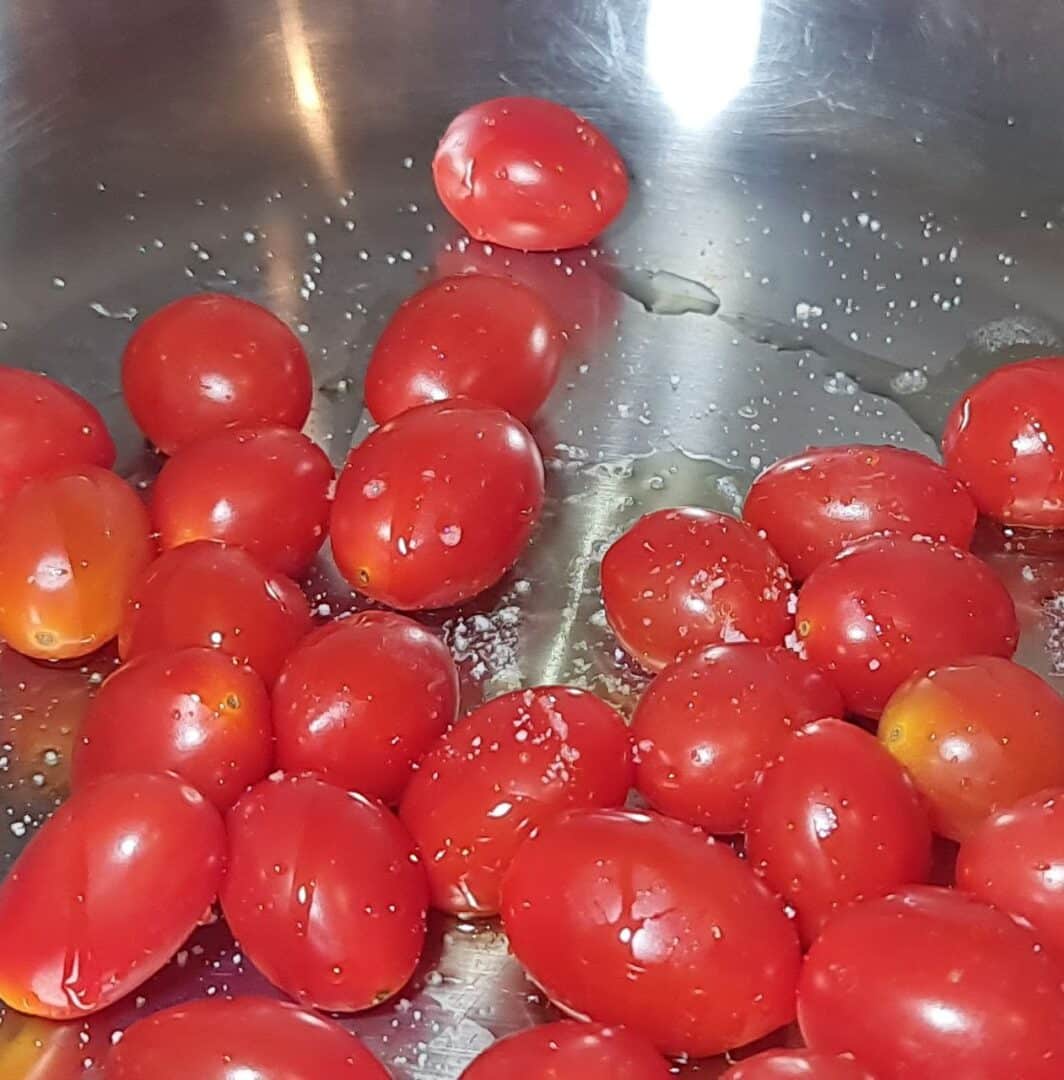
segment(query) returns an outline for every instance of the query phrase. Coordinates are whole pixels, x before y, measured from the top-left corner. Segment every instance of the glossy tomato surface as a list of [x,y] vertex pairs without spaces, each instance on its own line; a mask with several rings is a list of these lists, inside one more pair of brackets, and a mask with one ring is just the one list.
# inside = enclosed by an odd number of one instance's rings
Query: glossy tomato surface
[[774,463],[755,480],[743,506],[743,519],[766,534],[796,580],[804,580],[818,566],[832,559],[855,540],[881,531],[941,540],[965,549],[970,545],[978,512],[969,494],[957,479],[925,455],[892,446],[849,445],[812,449]]
[[549,395],[557,377],[563,341],[560,329],[548,306],[534,291],[507,278],[469,273],[433,282],[401,304],[375,345],[366,375],[365,402],[375,420],[382,423],[413,406],[463,396],[505,409],[524,423],[531,419]]
[[324,1080],[388,1080],[388,1073],[358,1039],[335,1023],[290,1003],[259,997],[243,997],[227,1000],[216,998],[191,1001],[161,1011],[130,1025],[106,1058],[106,1080]]
[[501,879],[519,847],[535,830],[562,811],[575,807],[622,806],[634,778],[629,734],[620,715],[596,695],[575,688],[551,686],[512,692],[490,701],[464,718],[426,755],[407,788],[400,805],[400,818],[414,837],[424,857],[435,908],[466,916],[489,916],[499,911]]
[[878,1080],[849,1054],[826,1054],[804,1049],[783,1049],[766,1051],[743,1060],[721,1075],[721,1080]]
[[73,1019],[105,1007],[137,987],[169,961],[214,901],[225,859],[225,836],[221,816],[198,792],[174,776],[127,773],[103,778],[74,793],[37,832],[0,886],[0,999],[16,1010],[57,1019]]
[[26,481],[59,469],[90,465],[109,470],[115,462],[115,445],[100,414],[91,403],[71,389],[42,374],[5,366],[0,368],[0,501],[13,495]]
[[325,539],[330,506],[329,495],[335,472],[324,452],[309,439],[292,428],[274,425],[254,428],[233,428],[211,434],[183,448],[164,465],[152,489],[151,514],[163,550],[198,540],[217,540],[245,549],[271,570],[295,576],[311,563]]
[[512,950],[533,979],[564,1010],[609,1024],[622,1024],[650,1039],[663,1052],[702,1057],[747,1044],[788,1022],[794,1015],[794,993],[800,960],[798,937],[780,904],[730,848],[688,825],[656,815],[622,810],[587,810],[571,812],[545,825],[520,848],[504,881],[502,915]]
[[119,651],[125,661],[149,652],[199,646],[215,648],[252,667],[271,686],[287,654],[312,627],[308,602],[294,581],[281,574],[270,572],[243,549],[208,541],[196,541],[165,553],[153,562],[133,586],[119,637]]
[[1064,702],[1046,682],[1030,670],[1000,657],[985,656],[944,664],[913,677],[892,696],[879,723],[879,737],[887,748],[909,771],[929,804],[936,832],[961,841],[992,813],[1044,788],[1064,784]]
[[140,325],[127,344],[122,357],[122,385],[127,405],[140,428],[156,447],[167,455],[196,439],[234,425],[278,424],[301,429],[309,412],[312,393],[311,371],[303,349],[293,332],[272,313],[255,303],[230,295],[204,293],[178,299],[158,311]]
[[400,609],[446,608],[474,596],[497,582],[518,559],[539,517],[545,491],[541,453],[525,428],[504,410],[457,399],[412,409],[380,427],[352,452],[338,484],[331,521],[332,550],[340,571],[355,588],[373,599]]
[[259,675],[221,651],[200,647],[172,651],[150,653],[128,662],[108,677],[96,694],[79,729],[72,762],[72,781],[77,788],[109,772],[174,772],[220,809],[225,811],[249,785],[263,778],[272,765],[272,740],[269,696]]
[[446,209],[478,240],[486,240],[522,250],[555,250],[585,245],[607,227],[623,209],[628,195],[628,177],[620,155],[601,130],[563,105],[538,98],[508,97],[484,101],[465,110],[450,123],[439,144],[432,165],[436,190]]
[[599,1024],[561,1021],[536,1026],[510,1035],[494,1043],[476,1058],[462,1074],[462,1080],[501,1080],[505,1077],[550,1080],[667,1080],[672,1074],[667,1062],[651,1043],[643,1037],[623,1028],[610,1028]]
[[880,1080],[927,1080],[931,1077],[956,1076],[971,1080],[1000,1080],[1004,1077],[1043,1080],[1059,1077],[1064,1059],[1064,994],[1060,961],[1038,948],[1035,935],[1002,913],[956,891],[916,885],[889,897],[854,905],[833,918],[806,958],[798,988],[798,1019],[807,1045],[825,1052],[851,1052]]
[[946,422],[942,443],[945,465],[967,485],[982,514],[1004,523],[1039,528],[1059,528],[1064,525],[1064,357],[1049,357],[1004,365],[989,374],[959,398]]
[[96,650],[117,635],[132,584],[152,559],[155,551],[147,512],[133,489],[110,471],[91,465],[54,473],[29,482],[7,501],[0,516],[0,637],[20,653],[42,660],[57,660],[83,656]]
[[877,719],[891,695],[914,672],[970,654],[1012,656],[1019,636],[1016,613],[1010,594],[984,563],[966,552],[945,544],[929,543],[895,535],[862,539],[813,573],[800,592],[796,620],[799,641],[809,659],[823,669],[841,691],[849,711]]
[[747,524],[725,514],[690,507],[653,512],[643,517],[608,548],[601,567],[602,596],[608,621],[625,650],[649,670],[657,671],[684,654],[705,645],[751,641],[778,646],[792,627],[794,597],[788,573],[772,547]]
[[738,833],[744,826],[747,797],[759,772],[777,758],[794,731],[810,721],[842,714],[842,698],[821,672],[786,649],[747,644],[714,646],[697,652],[664,669],[645,692],[633,715],[632,732],[637,749],[636,786],[654,809],[719,834]]
[[334,1012],[352,1012],[372,1007],[396,994],[412,975],[425,942],[428,889],[424,871],[411,839],[395,817],[381,805],[310,776],[274,777],[253,787],[228,813],[229,865],[221,890],[222,909],[231,930],[254,965],[274,984],[302,1004]]
[[855,900],[879,896],[900,885],[927,881],[931,870],[932,836],[927,809],[906,772],[874,738],[861,728],[836,719],[825,719],[803,727],[782,749],[779,758],[759,778],[749,799],[745,854],[751,866],[796,910],[796,921],[804,942],[811,942],[839,907]]
[[368,612],[336,620],[306,637],[289,656],[273,690],[273,714],[277,743],[277,764],[290,772],[312,771],[337,785],[392,804],[398,801],[417,763],[457,716],[459,676],[448,648],[435,634],[407,618],[388,612]]

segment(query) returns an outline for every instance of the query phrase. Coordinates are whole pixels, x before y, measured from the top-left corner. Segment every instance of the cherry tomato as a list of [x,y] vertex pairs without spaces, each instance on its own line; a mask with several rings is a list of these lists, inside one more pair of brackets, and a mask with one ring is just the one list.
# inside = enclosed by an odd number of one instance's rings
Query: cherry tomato
[[608,620],[623,648],[649,670],[658,671],[685,653],[704,645],[750,641],[779,645],[792,627],[794,596],[787,571],[770,545],[745,523],[727,515],[690,507],[657,511],[643,517],[607,549],[601,568],[602,595]]
[[135,491],[111,472],[89,465],[31,480],[6,502],[0,521],[0,637],[14,649],[36,659],[55,660],[84,656],[103,646],[117,634],[132,583],[154,557],[149,517]]
[[461,1080],[499,1080],[503,1077],[526,1078],[537,1080],[642,1080],[669,1080],[672,1074],[664,1058],[646,1038],[622,1028],[612,1028],[597,1024],[561,1021],[536,1026],[514,1033],[492,1044],[461,1075]]
[[411,620],[389,612],[368,612],[337,620],[311,634],[288,657],[273,691],[273,713],[278,765],[289,772],[312,771],[335,784],[390,803],[397,803],[417,763],[457,716],[459,686],[457,669],[446,646],[432,633]]
[[311,372],[304,350],[291,330],[266,308],[230,295],[205,293],[178,299],[150,316],[133,334],[122,355],[122,385],[128,407],[145,435],[163,453],[170,454],[192,441],[233,425],[279,424],[299,430],[308,416],[312,393]]
[[936,832],[958,841],[966,837],[992,813],[1046,787],[1064,784],[1064,701],[1036,674],[1010,661],[986,655],[943,665],[909,679],[891,698],[879,723],[879,738],[898,761],[908,769],[927,800]]
[[518,850],[503,885],[502,919],[513,951],[534,981],[565,1011],[609,1024],[622,1024],[652,1040],[664,1053],[705,1057],[756,1040],[792,1019],[800,953],[796,932],[777,901],[731,849],[690,826],[658,815],[618,810],[576,810],[546,824]]
[[517,561],[537,521],[543,503],[544,475],[539,450],[525,428],[505,411],[463,399],[414,408],[377,429],[351,453],[337,488],[331,523],[332,550],[339,569],[353,586],[371,598],[399,609],[442,608],[469,599],[497,582]]
[[109,469],[115,462],[115,445],[100,414],[92,404],[72,390],[44,375],[11,367],[0,367],[0,501],[14,494],[26,481],[56,470],[88,465]]
[[946,541],[964,549],[971,543],[977,515],[974,502],[959,481],[925,455],[890,446],[849,445],[829,448],[815,448],[775,463],[756,479],[744,503],[743,519],[765,534],[797,580],[804,580],[818,566],[831,560],[856,539],[883,531]]
[[476,240],[486,240],[522,250],[554,250],[580,246],[592,240],[619,215],[627,200],[628,180],[622,158],[601,130],[569,109],[551,101],[526,97],[508,97],[485,101],[466,109],[451,122],[438,146],[432,165],[436,190],[444,206]]
[[502,877],[519,847],[531,833],[560,812],[573,807],[621,806],[634,779],[629,736],[621,716],[595,695],[575,688],[549,686],[508,693],[489,702],[462,719],[423,759],[400,803],[400,816],[423,853],[435,908],[467,916],[488,916],[498,912]]
[[221,810],[227,809],[249,785],[261,779],[271,769],[272,749],[269,697],[259,675],[218,650],[196,647],[170,652],[156,652],[133,659],[106,679],[89,708],[81,726],[72,761],[72,780],[77,788],[109,772],[175,772]]
[[1064,525],[1064,357],[1051,357],[1004,365],[986,376],[959,398],[946,422],[943,438],[943,456],[948,469],[966,484],[982,514],[1007,524],[1054,529]]
[[996,812],[980,824],[961,845],[956,866],[956,883],[959,888],[1030,924],[1042,942],[1064,957],[1064,787],[1056,787],[1025,797],[1006,809]]
[[37,832],[0,886],[0,999],[16,1010],[54,1019],[72,1019],[102,1009],[140,985],[170,959],[209,908],[215,896],[224,862],[225,838],[221,816],[198,792],[171,775],[124,774],[105,777],[74,793]]
[[781,1049],[766,1051],[741,1061],[722,1075],[721,1080],[877,1080],[849,1054],[825,1054],[803,1049]]
[[386,1080],[389,1075],[359,1040],[335,1023],[290,1003],[259,997],[241,997],[230,1000],[215,998],[184,1002],[131,1024],[106,1058],[107,1080],[302,1080]]
[[805,726],[783,747],[778,760],[762,773],[749,799],[745,854],[751,865],[797,911],[797,924],[804,942],[812,941],[839,906],[868,897],[882,895],[899,885],[926,881],[931,871],[932,837],[928,813],[910,778],[872,735],[841,720],[825,719]]
[[914,672],[970,654],[1013,655],[1019,635],[1015,607],[1006,589],[981,560],[947,544],[929,543],[893,535],[859,540],[835,560],[816,569],[800,592],[796,617],[798,637],[809,659],[824,670],[840,690],[849,711],[878,719],[891,694]]
[[544,403],[557,378],[563,339],[553,314],[537,293],[504,277],[471,274],[436,281],[403,302],[378,339],[366,374],[365,402],[375,420],[383,422],[414,406],[463,395],[504,409],[526,423]]
[[857,904],[836,915],[806,958],[798,988],[798,1017],[804,1039],[811,1048],[825,1052],[850,1051],[881,1080],[925,1080],[954,1075],[969,1080],[1048,1080],[1059,1077],[1064,1059],[1064,991],[1061,986],[1064,971],[1056,960],[1038,949],[1034,935],[1002,913],[949,889],[913,885],[894,895]]
[[819,718],[842,715],[842,698],[822,673],[787,650],[750,644],[716,646],[697,652],[668,667],[651,683],[635,710],[631,729],[637,747],[636,786],[654,809],[717,833],[738,833],[744,826],[747,797],[758,773],[778,756],[794,729]]
[[216,540],[244,548],[269,569],[295,576],[311,563],[325,539],[330,507],[329,499],[334,473],[327,456],[310,440],[292,428],[271,426],[256,428],[237,428],[216,432],[185,447],[166,463],[152,488],[151,515],[164,550],[197,540]]
[[298,586],[284,575],[269,572],[242,549],[208,541],[196,541],[166,552],[152,563],[134,586],[119,636],[119,652],[125,661],[151,651],[176,649],[200,645],[219,649],[255,669],[271,686],[287,654],[312,627],[309,606]]
[[227,816],[230,863],[220,894],[225,918],[247,956],[272,983],[303,1004],[334,1012],[353,1012],[374,1006],[396,994],[412,975],[425,941],[428,889],[425,874],[410,838],[396,818],[379,804],[310,776],[271,779],[258,784],[240,799]]

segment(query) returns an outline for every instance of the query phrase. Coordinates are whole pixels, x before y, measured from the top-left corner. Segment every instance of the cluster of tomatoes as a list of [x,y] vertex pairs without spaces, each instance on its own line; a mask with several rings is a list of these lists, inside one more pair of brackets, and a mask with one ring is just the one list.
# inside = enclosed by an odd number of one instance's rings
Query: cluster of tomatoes
[[[796,1019],[805,1048],[764,1051],[731,1067],[731,1080],[905,1080],[941,1075],[1049,1080],[1064,1071],[1064,703],[1037,675],[1011,662],[1019,631],[1008,591],[968,549],[979,513],[1011,525],[1050,530],[1064,523],[1064,359],[1015,364],[993,373],[957,403],[944,440],[945,467],[910,451],[865,445],[813,450],[773,465],[753,484],[740,518],[684,507],[645,516],[610,546],[600,569],[605,615],[623,649],[655,675],[629,724],[607,703],[581,688],[541,685],[501,696],[458,718],[458,672],[444,643],[414,620],[391,609],[343,616],[318,627],[297,581],[329,535],[336,564],[355,590],[385,607],[409,612],[461,604],[499,581],[519,557],[541,513],[545,473],[527,423],[554,386],[565,336],[536,292],[508,280],[474,274],[436,281],[403,304],[375,346],[364,395],[378,428],[352,452],[337,482],[327,457],[300,432],[312,401],[309,365],[296,337],[267,310],[228,296],[181,299],[148,319],[131,338],[121,362],[125,401],[147,437],[167,459],[147,503],[111,470],[115,450],[99,413],[75,393],[38,374],[0,370],[0,635],[10,647],[41,661],[80,658],[116,638],[123,665],[100,686],[78,733],[70,796],[31,841],[0,888],[0,999],[21,1012],[67,1021],[110,1006],[162,968],[217,902],[245,956],[297,1005],[257,998],[190,1002],[135,1023],[106,1057],[108,1080],[387,1076],[356,1038],[309,1010],[355,1013],[393,997],[409,979],[423,951],[429,907],[464,918],[498,917],[528,976],[570,1017],[500,1040],[466,1070],[469,1080],[516,1076],[650,1080],[670,1075],[669,1058],[705,1057],[746,1047]],[[468,109],[447,129],[433,165],[440,198],[473,236],[529,250],[586,243],[622,209],[628,185],[621,159],[599,131],[560,105],[505,98]]]

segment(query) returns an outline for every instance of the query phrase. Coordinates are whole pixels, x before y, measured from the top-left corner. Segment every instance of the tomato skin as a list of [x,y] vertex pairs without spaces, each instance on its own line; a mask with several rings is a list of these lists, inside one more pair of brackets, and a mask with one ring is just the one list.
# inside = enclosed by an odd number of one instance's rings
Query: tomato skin
[[1042,678],[1022,666],[995,656],[978,656],[917,673],[892,696],[879,723],[879,739],[912,776],[928,803],[937,833],[961,841],[994,812],[1044,788],[1064,784],[1064,702]]
[[467,397],[502,408],[526,424],[547,398],[557,378],[562,348],[561,331],[549,307],[536,292],[507,278],[472,273],[435,281],[400,304],[375,345],[365,377],[365,404],[379,424],[415,406],[456,397]]
[[252,1076],[259,1080],[388,1080],[388,1073],[358,1039],[333,1022],[290,1003],[266,998],[248,996],[228,1000],[217,998],[189,1001],[161,1011],[132,1024],[106,1057],[106,1076],[111,1080],[233,1080]]
[[291,330],[267,309],[244,299],[224,294],[205,293],[177,299],[153,314],[133,333],[122,355],[122,387],[128,407],[141,430],[160,451],[169,455],[188,443],[227,427],[277,424],[300,429],[309,413],[313,387],[309,364],[303,348]]
[[394,805],[401,797],[417,763],[457,717],[459,676],[448,648],[438,637],[410,619],[388,612],[371,611],[337,620],[311,633],[288,657],[272,693],[278,767],[290,772],[310,771],[333,783]]
[[303,1005],[334,1012],[355,1012],[374,1006],[398,992],[412,975],[425,942],[428,889],[424,871],[411,839],[395,817],[379,804],[309,775],[264,780],[244,795],[228,813],[229,866],[219,894],[225,918],[247,956],[269,981]]
[[383,425],[352,451],[337,487],[331,522],[332,550],[340,571],[356,589],[375,600],[402,610],[448,607],[475,596],[497,582],[517,561],[538,519],[543,503],[544,473],[540,452],[525,428],[505,411],[466,400],[452,400],[414,408]]
[[45,375],[12,367],[0,367],[0,501],[14,494],[26,481],[58,470],[90,465],[110,470],[115,460],[115,446],[101,415],[91,403],[76,392]]
[[216,648],[255,669],[271,687],[287,654],[311,628],[310,606],[296,583],[282,574],[270,573],[243,549],[208,541],[196,541],[165,552],[150,565],[133,587],[119,635],[119,652],[124,661],[152,651],[201,646]]
[[498,1040],[476,1058],[461,1075],[461,1080],[498,1080],[502,1076],[534,1078],[538,1080],[572,1080],[575,1076],[587,1080],[666,1080],[673,1075],[666,1061],[648,1040],[626,1029],[564,1020],[522,1030]]
[[594,694],[571,687],[549,686],[511,692],[490,701],[459,721],[422,760],[402,798],[399,814],[422,851],[435,908],[454,914],[483,917],[499,911],[501,879],[521,844],[543,824],[571,807],[622,806],[634,778],[629,733],[620,715]]
[[0,886],[0,999],[16,1010],[57,1020],[78,1018],[108,1006],[143,983],[171,958],[213,902],[225,861],[225,838],[222,820],[215,809],[194,789],[173,776],[141,774],[110,775],[75,792],[37,832]]
[[966,484],[982,514],[1006,524],[1048,529],[1064,527],[1064,369],[1064,357],[1055,356],[1008,364],[989,373],[958,399],[945,424],[942,445],[946,467]]
[[758,779],[749,800],[745,854],[751,865],[796,911],[799,931],[805,944],[811,942],[839,907],[863,898],[882,895],[897,886],[926,881],[931,872],[932,836],[928,813],[909,776],[871,734],[842,720],[826,719],[804,726],[783,748],[778,759]]
[[739,1062],[721,1076],[721,1080],[878,1080],[865,1069],[849,1054],[825,1054],[803,1049],[768,1050]]
[[29,482],[7,501],[0,519],[0,636],[15,650],[39,660],[59,660],[88,655],[116,636],[132,583],[154,557],[148,513],[132,488],[108,470],[88,465],[51,474]]
[[624,649],[650,671],[658,671],[691,650],[711,644],[753,641],[769,645],[780,644],[793,625],[793,594],[787,570],[769,544],[745,523],[732,517],[707,510],[687,507],[653,512],[641,518],[608,549],[601,565],[602,596],[608,621]]
[[447,127],[431,164],[436,190],[444,206],[476,240],[487,241],[526,251],[556,250],[581,246],[592,240],[620,214],[628,197],[628,180],[623,160],[610,141],[597,127],[560,104],[535,97],[503,97],[478,103],[459,114]]
[[788,650],[749,643],[717,646],[696,652],[665,668],[646,690],[633,715],[632,736],[638,750],[635,785],[655,810],[719,834],[738,833],[744,827],[747,801],[758,772],[777,757],[795,730],[808,722],[842,713],[842,698],[821,672]]
[[856,904],[835,916],[808,955],[798,985],[798,1019],[804,1039],[811,1048],[826,1052],[850,1051],[881,1080],[919,1080],[950,1074],[970,1080],[999,1080],[1003,1077],[1046,1080],[1060,1075],[1064,1052],[1062,969],[1057,959],[1038,949],[1034,935],[1002,913],[952,890],[914,885],[891,896]]
[[916,671],[968,655],[983,654],[1010,657],[1016,649],[1019,630],[1011,595],[985,564],[967,552],[945,544],[929,543],[896,536],[876,536],[857,541],[832,562],[822,565],[811,575],[800,593],[796,618],[798,637],[809,660],[823,669],[841,691],[848,710],[876,720],[893,692]]
[[75,744],[72,765],[72,782],[77,789],[103,775],[116,772],[174,772],[224,812],[249,785],[267,774],[273,761],[269,696],[259,675],[217,650],[197,647],[170,652],[149,653],[125,664],[106,679],[86,712]]
[[856,539],[880,532],[942,540],[965,549],[970,545],[977,517],[976,505],[959,481],[925,455],[892,446],[849,445],[812,449],[774,463],[754,481],[743,507],[743,519],[765,534],[797,580],[804,580],[817,566],[830,561]]
[[325,539],[330,507],[329,494],[335,474],[324,452],[304,435],[290,428],[275,425],[256,428],[235,428],[213,433],[181,449],[164,465],[152,489],[151,514],[164,551],[197,540],[216,540],[246,549],[266,567],[291,576],[302,572],[313,560]]
[[692,827],[655,814],[602,809],[573,811],[546,824],[518,850],[503,885],[502,919],[512,950],[534,981],[564,1010],[609,1024],[621,1024],[649,1038],[662,1052],[702,1057],[747,1044],[786,1023],[794,1016],[794,991],[801,957],[797,935],[778,902],[731,849]]

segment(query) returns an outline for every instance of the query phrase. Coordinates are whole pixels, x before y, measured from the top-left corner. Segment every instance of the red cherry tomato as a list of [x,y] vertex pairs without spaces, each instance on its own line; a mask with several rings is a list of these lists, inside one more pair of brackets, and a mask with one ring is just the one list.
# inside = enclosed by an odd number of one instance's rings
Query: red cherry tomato
[[577,810],[547,823],[518,850],[503,885],[502,920],[514,953],[536,983],[564,1010],[609,1024],[622,1024],[652,1040],[663,1052],[702,1057],[747,1044],[791,1020],[794,1012],[794,993],[800,960],[797,934],[779,904],[731,849],[692,827],[657,815],[617,810]]
[[956,866],[956,883],[959,888],[998,908],[1030,923],[1041,941],[1064,958],[1064,787],[1057,787],[1025,797],[1008,808],[997,812],[981,823],[961,845]]
[[258,428],[235,428],[217,432],[183,448],[164,465],[152,489],[151,516],[164,550],[197,540],[217,540],[243,548],[256,557],[266,568],[295,576],[310,564],[324,541],[329,514],[329,495],[335,473],[327,457],[312,441],[290,427],[270,426]]
[[303,1004],[336,1013],[367,1009],[395,995],[409,979],[421,954],[426,932],[427,882],[412,841],[397,819],[379,804],[310,776],[265,780],[242,797],[227,815],[230,863],[220,894],[226,920],[247,956],[272,983]]
[[0,367],[0,501],[14,494],[26,481],[56,470],[88,465],[109,469],[115,462],[115,445],[100,414],[92,404],[72,390],[44,375],[11,367]]
[[366,375],[365,402],[375,420],[383,423],[413,406],[464,396],[502,408],[526,423],[543,404],[556,381],[561,354],[561,333],[553,315],[539,295],[517,282],[500,277],[471,274],[436,281],[402,303],[377,341]]
[[768,1050],[742,1061],[721,1075],[721,1080],[877,1080],[849,1054],[825,1054],[803,1049]]
[[476,240],[486,240],[523,250],[554,250],[584,245],[605,229],[622,211],[628,196],[628,180],[622,158],[601,130],[566,107],[547,100],[524,97],[506,97],[482,102],[465,110],[452,121],[440,141],[432,165],[436,191],[446,208]]
[[634,778],[628,733],[621,716],[595,695],[575,688],[551,686],[512,692],[490,701],[461,720],[423,760],[403,795],[399,816],[419,844],[429,877],[433,907],[466,916],[488,916],[498,912],[501,879],[519,846],[544,823],[569,807],[622,806]]
[[401,609],[442,608],[469,599],[497,582],[517,561],[538,519],[543,500],[544,474],[539,450],[526,429],[503,410],[457,399],[412,409],[379,428],[351,453],[338,485],[331,521],[332,550],[339,569],[353,586],[373,599]]
[[271,686],[287,654],[312,627],[309,606],[298,586],[284,575],[269,572],[243,549],[206,541],[197,541],[172,550],[157,558],[135,584],[119,636],[119,652],[125,661],[155,650],[173,650],[197,645],[217,648],[256,670]]
[[103,778],[73,794],[38,831],[0,887],[0,999],[16,1010],[54,1019],[77,1018],[106,1007],[139,986],[169,960],[209,908],[215,896],[224,862],[225,834],[218,812],[195,790],[171,775],[124,774]]
[[910,778],[872,735],[841,720],[827,719],[803,727],[783,748],[778,761],[763,772],[749,799],[745,854],[751,865],[797,911],[797,923],[804,942],[811,942],[838,908],[854,900],[882,895],[899,885],[926,881],[931,871],[932,837],[928,813]]
[[204,999],[179,1004],[143,1019],[130,1026],[105,1059],[107,1080],[325,1080],[388,1080],[389,1075],[359,1040],[335,1023],[290,1003],[259,997],[242,997],[230,1000]]
[[669,666],[651,683],[635,710],[631,729],[638,752],[636,786],[654,809],[720,834],[738,833],[744,826],[747,797],[758,773],[777,757],[794,730],[815,719],[842,715],[842,698],[821,672],[789,651],[752,644],[713,646]]
[[96,466],[83,466],[75,470],[52,474],[29,482],[7,501],[0,517],[0,635],[13,649],[39,660],[57,660],[83,656],[103,646],[117,634],[132,583],[155,555],[148,515],[136,493],[114,474]]
[[876,719],[897,687],[914,672],[967,655],[982,653],[1007,657],[1015,651],[1018,637],[1017,616],[1009,593],[986,565],[970,554],[946,544],[928,543],[894,535],[862,539],[813,573],[800,593],[796,618],[798,636],[809,659],[824,670],[841,691],[849,711]]
[[850,1051],[881,1080],[927,1080],[932,1077],[957,1076],[969,1080],[1048,1080],[1059,1077],[1064,1063],[1064,991],[1061,986],[1064,971],[1056,960],[1038,949],[1034,935],[1004,914],[951,890],[916,885],[889,897],[856,904],[834,917],[808,955],[798,987],[798,1017],[805,1042],[823,1052]]
[[72,779],[76,788],[111,772],[174,772],[222,810],[227,809],[249,785],[258,781],[270,770],[272,751],[269,698],[261,679],[250,667],[243,666],[224,653],[206,648],[190,648],[172,652],[158,652],[135,658],[108,677],[91,703],[79,732],[72,763]]
[[977,515],[974,503],[962,485],[943,468],[924,455],[892,446],[853,445],[813,449],[775,463],[756,479],[744,503],[743,518],[755,528],[764,532],[797,581],[805,579],[818,566],[831,560],[856,539],[883,531],[946,541],[964,549],[971,543]]
[[694,508],[655,511],[643,517],[607,549],[601,568],[602,595],[609,624],[626,651],[653,672],[694,649],[710,644],[750,641],[779,645],[792,627],[794,598],[788,573],[770,545],[745,523],[725,514]]
[[299,430],[308,416],[312,393],[311,371],[303,348],[291,330],[268,310],[249,301],[228,295],[208,293],[180,298],[155,313],[140,326],[129,341],[122,356],[122,384],[126,402],[138,425],[159,450],[168,454],[201,437],[234,425],[279,424]]
[[336,621],[310,634],[288,657],[272,693],[278,766],[289,772],[311,771],[336,784],[392,804],[398,801],[417,763],[457,716],[459,686],[457,669],[446,646],[432,633],[406,617],[386,612],[368,612]]
[[1053,357],[1008,364],[992,372],[968,390],[956,403],[946,423],[943,438],[943,456],[948,469],[966,484],[982,514],[1007,524],[1054,529],[1064,526],[1064,357]]
[[461,1074],[461,1080],[499,1080],[503,1077],[526,1078],[537,1080],[647,1080],[669,1080],[672,1074],[664,1058],[647,1039],[623,1028],[610,1028],[598,1024],[561,1021],[540,1025],[517,1032],[494,1043]]

